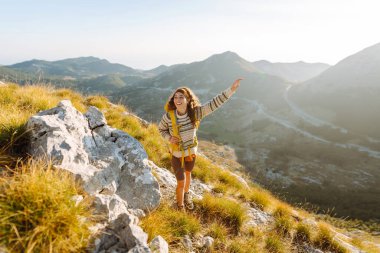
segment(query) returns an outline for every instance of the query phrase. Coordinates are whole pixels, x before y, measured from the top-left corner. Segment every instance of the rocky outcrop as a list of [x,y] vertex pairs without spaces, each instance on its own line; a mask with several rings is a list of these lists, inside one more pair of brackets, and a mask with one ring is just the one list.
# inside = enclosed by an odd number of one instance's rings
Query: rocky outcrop
[[95,107],[91,107],[85,115],[76,110],[68,99],[60,102],[58,106],[49,110],[41,112],[29,119],[27,127],[31,129],[30,153],[35,156],[46,155],[53,160],[55,166],[69,171],[82,181],[85,190],[89,193],[95,195],[99,198],[99,203],[106,203],[114,205],[124,205],[129,208],[146,210],[154,210],[158,206],[160,199],[159,186],[151,172],[151,168],[148,163],[148,156],[140,143],[135,139],[126,133],[108,126],[103,114]]
[[[145,216],[144,212],[154,210],[159,204],[161,196],[159,186],[152,173],[152,166],[144,149],[138,141],[126,133],[108,126],[104,115],[95,107],[90,107],[85,115],[76,110],[68,100],[63,100],[54,108],[39,113],[29,119],[27,126],[30,130],[30,142],[29,153],[34,156],[46,156],[52,160],[55,167],[71,172],[82,185],[86,192],[94,196],[94,205],[96,212],[107,217],[108,225],[103,227],[105,233],[100,235],[100,238],[96,240],[96,252],[112,252],[117,249],[121,251],[142,252],[150,252],[147,243],[147,236],[138,225],[138,216]],[[80,201],[82,197],[78,196],[74,201]]]

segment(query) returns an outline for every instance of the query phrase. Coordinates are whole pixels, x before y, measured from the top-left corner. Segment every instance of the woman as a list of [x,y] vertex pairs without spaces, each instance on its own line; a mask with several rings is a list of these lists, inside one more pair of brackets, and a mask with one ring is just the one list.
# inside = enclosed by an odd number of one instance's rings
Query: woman
[[232,86],[221,93],[205,104],[201,106],[199,100],[189,88],[185,87],[178,88],[170,96],[165,106],[166,113],[163,116],[158,126],[161,135],[170,142],[171,162],[177,180],[176,197],[178,209],[184,211],[184,204],[191,211],[194,207],[191,196],[189,192],[191,180],[191,173],[194,166],[197,152],[197,142],[196,131],[201,120],[226,102],[239,86],[242,79],[237,79]]

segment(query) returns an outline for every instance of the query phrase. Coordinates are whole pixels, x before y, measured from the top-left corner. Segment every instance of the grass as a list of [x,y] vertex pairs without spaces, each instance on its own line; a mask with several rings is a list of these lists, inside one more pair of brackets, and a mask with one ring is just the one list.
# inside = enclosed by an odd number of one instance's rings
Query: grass
[[3,175],[0,179],[0,245],[4,247],[11,252],[73,252],[84,251],[89,242],[90,232],[88,228],[92,223],[92,215],[90,207],[90,201],[82,201],[78,205],[71,199],[75,196],[83,193],[70,175],[61,170],[53,170],[51,164],[47,164],[40,161],[34,161],[30,160],[27,164],[23,164],[8,175]]
[[219,223],[220,222],[213,222],[209,227],[207,234],[208,235],[219,241],[224,242],[226,241],[228,234],[228,230],[224,225]]
[[240,196],[244,201],[253,202],[259,209],[264,210],[268,207],[270,206],[274,197],[268,192],[266,190],[256,187],[252,186],[248,189],[244,189],[240,191],[241,195]]
[[220,198],[214,197],[209,194],[205,194],[202,200],[196,201],[197,211],[202,218],[209,222],[220,222],[230,229],[230,232],[236,234],[239,232],[243,224],[246,219],[245,209],[236,201],[224,198]]
[[290,217],[291,215],[291,207],[289,206],[284,203],[279,203],[273,212],[273,216],[276,217]]
[[294,241],[299,242],[310,242],[311,240],[311,230],[310,226],[307,225],[303,223],[298,223],[295,229],[294,240]]
[[290,236],[292,228],[294,227],[294,222],[288,217],[277,217],[276,221],[275,222],[275,229],[279,235],[284,236]]
[[323,225],[319,225],[318,232],[316,236],[313,241],[314,245],[319,248],[323,250],[328,250],[337,253],[347,253],[348,251],[333,239],[333,235],[332,235],[330,230],[327,226]]
[[178,211],[170,207],[168,203],[161,203],[160,207],[152,213],[151,213],[146,217],[142,218],[140,225],[148,235],[148,241],[152,240],[155,236],[160,235],[170,244],[179,240],[185,235],[193,235],[201,229],[201,225],[199,221],[195,216]]
[[285,252],[285,248],[284,245],[279,237],[273,234],[268,236],[265,241],[265,249],[270,253],[280,253]]

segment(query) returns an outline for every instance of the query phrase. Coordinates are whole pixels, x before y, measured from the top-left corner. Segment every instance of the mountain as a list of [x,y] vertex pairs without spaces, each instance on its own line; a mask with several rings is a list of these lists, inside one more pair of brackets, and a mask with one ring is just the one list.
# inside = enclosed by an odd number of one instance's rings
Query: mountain
[[264,73],[281,77],[291,82],[297,83],[300,82],[305,81],[314,77],[318,75],[330,67],[330,65],[322,63],[308,63],[301,61],[296,62],[292,63],[272,63],[268,61],[264,60],[259,60],[261,61],[252,62],[253,66]]
[[289,92],[290,98],[306,111],[316,116],[352,131],[374,138],[380,139],[380,116],[379,112],[380,106],[380,42],[348,57],[339,62],[322,73],[318,76],[299,85],[291,88]]
[[153,76],[156,75],[160,74],[168,70],[170,67],[165,65],[161,65],[153,69],[145,71],[145,73],[153,75]]
[[91,77],[95,77],[100,75],[113,74],[117,73],[127,75],[140,75],[142,74],[138,71],[132,68],[119,64],[111,63],[104,59],[100,59],[95,57],[80,57],[78,58],[73,58],[56,61],[32,60],[19,63],[8,66],[6,67],[13,69],[31,73],[43,73],[44,75],[59,76],[70,76],[76,78]]

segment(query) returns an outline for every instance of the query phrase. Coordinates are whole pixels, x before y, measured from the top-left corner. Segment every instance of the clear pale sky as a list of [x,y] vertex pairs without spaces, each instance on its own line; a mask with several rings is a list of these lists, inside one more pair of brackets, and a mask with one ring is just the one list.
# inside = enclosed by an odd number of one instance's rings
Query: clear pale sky
[[213,54],[232,51],[249,61],[265,59],[274,62],[293,62],[301,60],[308,62],[320,62],[335,64],[342,59],[367,47],[380,42],[380,1],[372,0],[319,0],[203,0],[158,1],[149,0],[145,1],[99,0],[84,1],[76,0],[0,0],[0,65],[6,65],[33,59],[54,60],[84,56],[93,56],[106,59],[114,63],[120,63],[134,68],[150,69],[162,64],[169,65],[203,60]]

